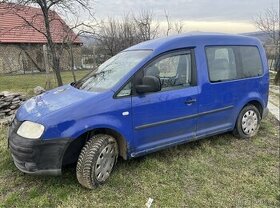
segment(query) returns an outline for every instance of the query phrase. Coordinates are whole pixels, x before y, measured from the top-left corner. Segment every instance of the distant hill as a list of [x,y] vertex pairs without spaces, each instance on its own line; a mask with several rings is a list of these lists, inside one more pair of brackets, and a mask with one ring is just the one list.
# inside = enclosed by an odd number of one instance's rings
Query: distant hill
[[79,37],[81,41],[82,41],[84,46],[89,47],[91,47],[96,41],[95,36],[93,35],[82,35]]
[[266,32],[257,31],[257,32],[244,33],[240,34],[242,35],[258,38],[262,43],[266,43],[271,41],[271,39],[268,34],[264,33]]
[[[239,34],[242,35],[258,38],[262,43],[266,43],[270,41],[270,37],[265,33],[260,31],[256,31],[256,32],[243,33]],[[80,39],[83,43],[84,46],[89,47],[93,45],[96,41],[96,39],[94,35],[82,35],[81,34]]]

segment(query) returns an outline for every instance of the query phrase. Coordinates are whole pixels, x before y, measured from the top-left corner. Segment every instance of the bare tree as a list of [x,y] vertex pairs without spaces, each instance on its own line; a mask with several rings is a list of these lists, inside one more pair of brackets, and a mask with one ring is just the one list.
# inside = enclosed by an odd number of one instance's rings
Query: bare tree
[[98,32],[97,33],[96,38],[98,42],[97,46],[99,51],[106,57],[103,58],[107,59],[109,57],[113,56],[121,50],[119,41],[118,37],[120,36],[120,31],[119,24],[120,24],[118,21],[111,18],[110,17],[107,21],[107,22],[102,21],[99,25],[100,25],[100,28]]
[[181,21],[177,21],[179,22],[175,22],[174,25],[175,32],[178,34],[182,33],[184,26],[183,22]]
[[140,40],[138,41],[144,41],[154,39],[158,34],[159,24],[154,21],[152,12],[143,10],[143,11],[140,12],[138,16],[133,16],[133,18],[136,28],[138,37]]
[[169,33],[172,29],[172,25],[170,21],[169,16],[166,10],[164,10],[166,20],[167,26],[166,32],[166,36],[169,36]]
[[121,19],[117,19],[109,18],[99,23],[99,29],[96,34],[97,44],[97,51],[104,56],[99,58],[103,61],[123,50],[135,44],[152,39],[158,36],[158,29],[159,25],[153,20],[152,12],[143,11],[137,15],[133,15],[127,14]]
[[[1,0],[0,3],[4,2],[9,3],[10,11],[13,11],[15,14],[20,15],[18,11],[21,7],[19,6],[32,6],[39,7],[42,13],[36,13],[32,19],[26,19],[23,15],[21,17],[27,25],[24,26],[28,26],[40,33],[46,38],[47,42],[48,50],[51,56],[51,65],[56,76],[58,86],[60,86],[63,84],[60,71],[60,58],[63,50],[64,44],[70,42],[74,43],[77,37],[73,32],[73,30],[83,26],[83,23],[77,24],[73,27],[68,27],[65,23],[56,13],[56,11],[62,11],[66,14],[71,14],[76,17],[77,13],[76,10],[83,10],[88,12],[91,17],[92,15],[90,9],[90,0]],[[61,22],[63,27],[63,31],[58,32],[63,36],[63,42],[57,45],[57,35],[53,35],[54,31],[55,22]],[[39,17],[43,19],[43,25],[39,24],[35,24]]]
[[184,23],[181,21],[171,21],[168,14],[166,10],[164,10],[164,14],[166,23],[167,25],[166,32],[166,36],[169,36],[170,34],[170,32],[174,32],[178,34],[182,33],[184,27]]
[[279,84],[280,82],[280,23],[279,12],[273,8],[268,8],[262,13],[257,16],[254,20],[256,26],[260,31],[264,32],[269,36],[276,48],[275,53],[275,57],[274,59],[277,72],[274,82],[275,84]]

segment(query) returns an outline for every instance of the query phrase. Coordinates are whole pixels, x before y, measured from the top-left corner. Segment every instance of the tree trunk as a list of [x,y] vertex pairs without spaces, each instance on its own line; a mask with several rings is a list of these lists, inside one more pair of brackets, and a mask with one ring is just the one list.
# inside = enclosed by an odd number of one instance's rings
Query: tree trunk
[[58,86],[62,86],[63,84],[60,72],[60,67],[59,58],[58,58],[53,54],[52,53],[53,58],[52,56],[53,64],[53,69],[55,73],[57,81]]
[[45,87],[46,89],[50,89],[51,87],[50,69],[49,66],[48,50],[46,45],[43,45],[43,53],[44,63],[46,75],[46,82]]
[[274,84],[276,85],[280,85],[280,47],[278,45],[279,51],[279,52],[276,56],[275,63],[275,68],[276,72],[277,72],[274,80]]
[[70,50],[71,64],[71,69],[73,78],[75,83],[76,83],[76,78],[74,70],[74,65],[75,67],[73,52],[72,46],[70,46]]
[[49,9],[48,5],[46,0],[44,0],[40,2],[37,2],[40,6],[43,13],[45,26],[46,32],[46,37],[48,44],[49,49],[52,56],[52,62],[53,66],[52,66],[56,76],[58,86],[62,86],[63,84],[60,72],[60,60],[56,52],[55,44],[53,41],[50,28]]

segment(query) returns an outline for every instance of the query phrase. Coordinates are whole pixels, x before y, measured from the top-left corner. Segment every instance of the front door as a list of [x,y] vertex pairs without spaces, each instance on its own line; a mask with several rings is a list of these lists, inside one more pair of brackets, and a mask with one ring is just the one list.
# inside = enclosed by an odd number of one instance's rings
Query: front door
[[197,101],[198,91],[195,80],[193,50],[181,50],[163,55],[152,62],[143,70],[142,76],[156,76],[160,78],[162,87],[161,91],[152,93],[142,94],[137,94],[132,97],[133,127],[134,125],[134,144],[136,155],[144,154],[150,151],[154,151],[164,147],[186,141],[187,139],[195,137],[196,133],[196,115],[198,112],[198,106]]

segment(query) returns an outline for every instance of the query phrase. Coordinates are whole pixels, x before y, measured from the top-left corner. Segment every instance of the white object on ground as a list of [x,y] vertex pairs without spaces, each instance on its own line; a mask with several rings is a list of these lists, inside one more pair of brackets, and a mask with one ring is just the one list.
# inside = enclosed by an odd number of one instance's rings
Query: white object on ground
[[146,204],[145,204],[147,208],[150,208],[152,204],[153,200],[152,198],[149,198]]

